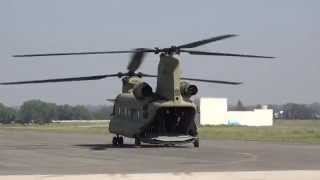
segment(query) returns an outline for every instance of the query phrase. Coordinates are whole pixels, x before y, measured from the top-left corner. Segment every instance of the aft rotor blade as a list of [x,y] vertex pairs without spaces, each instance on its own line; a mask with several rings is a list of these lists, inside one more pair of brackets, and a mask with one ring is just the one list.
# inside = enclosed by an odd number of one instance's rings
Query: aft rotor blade
[[243,83],[241,82],[236,82],[226,81],[212,80],[202,79],[188,78],[182,77],[179,79],[183,80],[194,81],[200,82],[213,83],[224,84],[235,85],[239,85]]
[[238,36],[234,34],[225,34],[227,35],[223,35],[214,37],[211,38],[198,41],[197,41],[190,43],[178,46],[178,48],[193,48],[207,44],[217,41],[233,37]]
[[56,53],[38,54],[32,54],[16,55],[12,56],[15,57],[30,57],[47,56],[59,56],[76,55],[87,55],[104,54],[114,54],[131,53],[136,53],[137,51],[141,52],[140,51],[148,52],[152,52],[155,50],[149,49],[139,49],[141,50],[137,50],[119,51],[102,51],[84,52],[78,52],[72,53],[74,52],[66,53]]
[[[235,85],[239,85],[243,83],[241,82],[235,82],[227,81],[211,80],[206,79],[190,78],[182,77],[179,79],[183,80],[194,81],[200,82],[213,83],[224,84]],[[141,76],[148,77],[159,77],[156,75],[152,75],[148,74],[140,73]]]
[[138,75],[144,77],[159,77],[156,75],[152,75],[139,72]]
[[120,75],[118,74],[110,74],[108,75],[100,75],[92,76],[78,77],[66,78],[52,79],[38,80],[26,81],[8,82],[0,83],[0,85],[10,85],[27,84],[31,84],[48,83],[66,82],[77,81],[83,81],[94,80],[98,80],[103,79],[109,77],[117,77]]
[[238,54],[228,53],[212,52],[197,51],[187,50],[181,50],[181,52],[186,52],[192,55],[203,55],[220,56],[226,56],[239,57],[256,58],[274,58],[276,57],[266,56],[251,55],[243,54]]

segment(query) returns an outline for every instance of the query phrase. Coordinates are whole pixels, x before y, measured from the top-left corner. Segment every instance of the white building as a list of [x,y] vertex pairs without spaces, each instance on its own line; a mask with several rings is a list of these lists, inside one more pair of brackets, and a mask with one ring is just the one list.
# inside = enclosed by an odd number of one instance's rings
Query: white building
[[226,98],[200,98],[200,125],[231,125],[254,126],[273,126],[273,110],[269,109],[265,106],[261,109],[255,109],[252,111],[228,111],[227,100]]

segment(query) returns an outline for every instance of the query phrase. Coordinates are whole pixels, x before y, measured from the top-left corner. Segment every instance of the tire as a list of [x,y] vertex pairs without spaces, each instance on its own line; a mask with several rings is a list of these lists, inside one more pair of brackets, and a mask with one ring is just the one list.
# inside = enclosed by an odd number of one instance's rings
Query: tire
[[118,145],[118,141],[117,137],[113,137],[112,142],[112,143],[113,146],[117,146]]
[[120,145],[120,146],[124,144],[124,140],[123,137],[119,137],[118,140],[118,145]]
[[141,142],[139,138],[135,138],[135,144],[136,146],[140,146],[141,144]]
[[189,130],[189,135],[193,136],[197,136],[198,134],[197,130],[197,126],[196,126],[195,122],[192,122],[191,126]]
[[199,148],[200,143],[199,145],[199,139],[196,139],[193,143],[195,148]]

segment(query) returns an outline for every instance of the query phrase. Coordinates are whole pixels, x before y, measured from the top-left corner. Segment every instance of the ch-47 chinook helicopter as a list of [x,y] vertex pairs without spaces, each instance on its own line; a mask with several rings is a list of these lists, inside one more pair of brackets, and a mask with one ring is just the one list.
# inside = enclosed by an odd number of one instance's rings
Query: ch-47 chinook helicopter
[[[209,52],[190,50],[192,48],[198,47],[207,44],[236,36],[233,34],[228,34],[177,46],[172,46],[168,48],[142,48],[126,51],[111,51],[89,52],[65,53],[36,54],[20,55],[15,55],[14,57],[54,56],[73,55],[105,54],[126,53],[132,53],[132,57],[127,67],[128,72],[124,73],[121,72],[113,74],[100,75],[81,77],[27,81],[11,82],[0,83],[0,85],[7,85],[60,82],[98,80],[111,77],[122,78],[122,92],[113,100],[114,106],[111,120],[109,126],[109,131],[115,135],[112,140],[112,144],[116,146],[124,143],[123,137],[135,138],[135,144],[140,146],[141,142],[146,143],[172,145],[182,143],[193,143],[195,147],[199,147],[199,141],[197,129],[195,122],[196,107],[190,98],[198,93],[198,87],[186,81],[193,81],[234,85],[239,85],[241,82],[234,82],[181,77],[180,58],[179,53],[188,53],[192,55],[232,56],[236,57],[259,58],[272,58],[274,57],[214,52]],[[136,71],[142,63],[146,53],[160,54],[160,60],[158,66],[158,75],[153,75],[137,72]],[[142,78],[144,77],[157,78],[157,86],[155,90],[147,83]]]

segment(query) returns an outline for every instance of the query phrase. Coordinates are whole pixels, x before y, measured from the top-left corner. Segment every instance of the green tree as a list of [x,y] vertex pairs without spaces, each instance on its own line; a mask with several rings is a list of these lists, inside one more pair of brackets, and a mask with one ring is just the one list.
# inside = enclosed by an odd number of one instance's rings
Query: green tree
[[58,106],[57,109],[57,120],[72,120],[74,116],[73,109],[73,107],[69,105],[61,105],[63,106]]
[[20,109],[19,114],[19,122],[22,123],[31,123],[29,122],[41,124],[50,123],[52,120],[57,118],[57,112],[56,114],[57,108],[57,106],[56,105],[52,103],[48,103],[38,100],[29,100],[31,101],[24,102]]
[[92,118],[99,120],[110,119],[110,114],[112,114],[113,110],[113,106],[100,106],[99,108],[93,111],[92,112],[92,113],[94,117]]
[[11,123],[15,121],[17,116],[17,111],[15,109],[4,106],[1,102],[0,104],[0,123],[6,124]]
[[246,111],[247,109],[243,104],[241,101],[242,100],[238,100],[237,104],[234,109],[234,110],[239,111]]
[[306,105],[302,104],[288,103],[283,106],[284,116],[284,118],[289,119],[315,119],[316,117],[317,112],[316,112],[311,108]]
[[78,120],[89,120],[93,119],[92,113],[84,106],[80,105],[73,107],[72,112],[73,110],[73,118],[71,119]]

